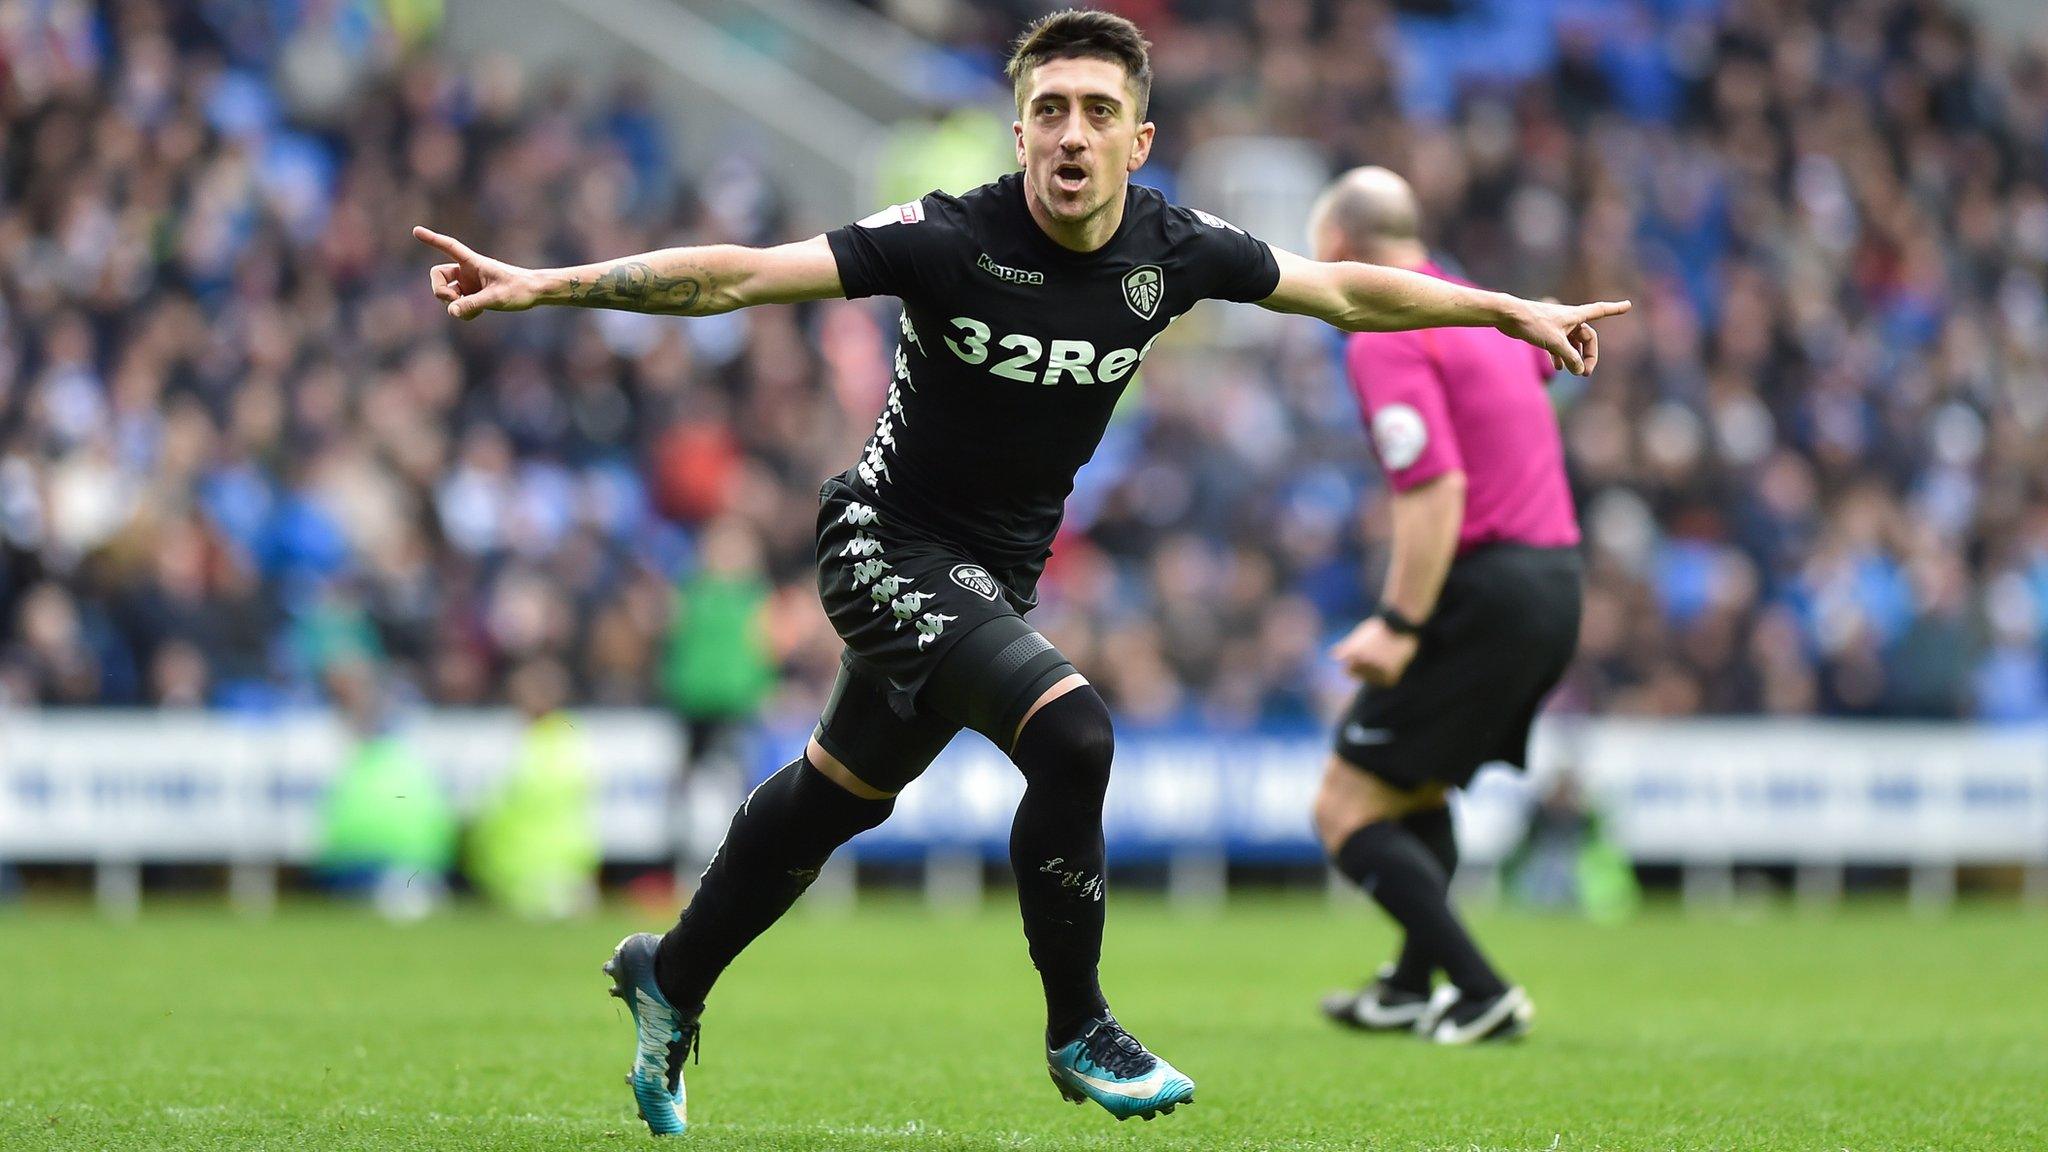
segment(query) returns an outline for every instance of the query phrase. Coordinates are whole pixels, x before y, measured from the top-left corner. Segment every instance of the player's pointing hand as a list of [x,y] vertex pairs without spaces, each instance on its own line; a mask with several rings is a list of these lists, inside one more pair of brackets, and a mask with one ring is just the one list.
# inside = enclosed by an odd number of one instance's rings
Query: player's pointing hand
[[435,265],[430,271],[430,285],[436,298],[446,303],[449,315],[466,321],[485,311],[523,311],[541,302],[537,278],[532,270],[482,256],[457,239],[415,225],[412,236],[449,257],[452,262]]
[[1593,321],[1629,312],[1632,306],[1628,300],[1578,305],[1568,305],[1522,300],[1518,308],[1511,309],[1499,326],[1504,333],[1540,347],[1549,352],[1558,367],[1578,375],[1589,375],[1597,364],[1598,346]]

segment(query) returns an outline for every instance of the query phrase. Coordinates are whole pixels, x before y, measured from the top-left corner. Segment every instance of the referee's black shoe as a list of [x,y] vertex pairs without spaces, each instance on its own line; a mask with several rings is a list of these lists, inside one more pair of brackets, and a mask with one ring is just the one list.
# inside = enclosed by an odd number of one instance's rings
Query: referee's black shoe
[[1393,968],[1389,966],[1381,968],[1374,980],[1361,989],[1336,991],[1321,1000],[1321,1009],[1326,1018],[1342,1026],[1370,1032],[1407,1032],[1415,1030],[1427,1011],[1431,1000],[1430,994],[1395,987],[1387,982]]
[[1521,986],[1513,986],[1494,996],[1479,999],[1459,994],[1417,1023],[1418,1034],[1432,1043],[1455,1046],[1512,1040],[1525,1035],[1533,1024],[1534,1006]]

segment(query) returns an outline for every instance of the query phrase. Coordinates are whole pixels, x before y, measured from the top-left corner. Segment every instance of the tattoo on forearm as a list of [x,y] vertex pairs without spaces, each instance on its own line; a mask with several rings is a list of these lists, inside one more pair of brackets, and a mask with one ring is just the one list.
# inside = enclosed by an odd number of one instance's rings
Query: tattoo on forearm
[[687,313],[698,302],[704,282],[700,277],[658,274],[644,261],[626,261],[613,266],[588,283],[577,277],[571,277],[568,294],[569,303],[598,307],[619,307],[642,312]]

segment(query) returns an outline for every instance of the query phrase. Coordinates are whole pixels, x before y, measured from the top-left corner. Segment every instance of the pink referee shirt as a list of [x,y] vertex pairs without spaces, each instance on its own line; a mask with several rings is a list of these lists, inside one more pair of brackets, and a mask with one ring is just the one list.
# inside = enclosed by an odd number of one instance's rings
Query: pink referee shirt
[[[1559,431],[1545,388],[1553,370],[1548,353],[1489,328],[1463,327],[1351,335],[1346,348],[1346,368],[1381,465],[1396,491],[1406,491],[1444,473],[1460,469],[1466,475],[1467,493],[1458,551],[1462,554],[1485,543],[1510,542],[1538,546],[1573,546],[1581,539],[1566,479]],[[1415,270],[1462,284],[1429,263]]]

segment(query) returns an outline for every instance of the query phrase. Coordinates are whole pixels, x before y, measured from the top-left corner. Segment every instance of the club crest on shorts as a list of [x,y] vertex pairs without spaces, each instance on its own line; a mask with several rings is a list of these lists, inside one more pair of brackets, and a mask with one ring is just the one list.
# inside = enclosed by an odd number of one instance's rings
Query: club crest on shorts
[[981,566],[969,564],[962,564],[951,568],[950,579],[957,585],[991,602],[997,601],[999,594],[999,586],[992,576]]
[[1153,319],[1163,294],[1163,273],[1157,265],[1142,265],[1135,268],[1124,277],[1122,285],[1127,303],[1137,315],[1146,320]]

